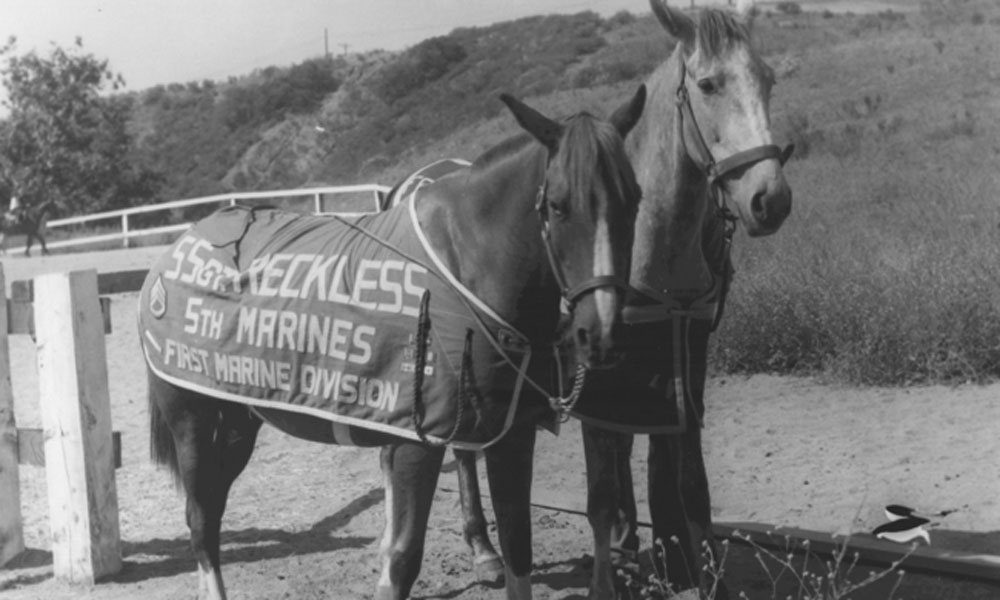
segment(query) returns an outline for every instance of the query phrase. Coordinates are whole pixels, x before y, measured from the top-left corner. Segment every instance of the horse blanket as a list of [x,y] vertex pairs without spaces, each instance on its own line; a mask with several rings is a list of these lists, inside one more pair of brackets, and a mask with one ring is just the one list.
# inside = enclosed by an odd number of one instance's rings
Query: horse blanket
[[[499,439],[511,424],[532,352],[527,338],[477,299],[453,276],[431,248],[418,223],[412,194],[409,201],[383,213],[348,218],[300,215],[269,208],[226,207],[191,227],[151,269],[140,294],[139,329],[146,360],[155,375],[183,388],[248,405],[285,430],[308,424],[307,438],[344,444],[344,428],[479,449]],[[471,399],[479,393],[510,394],[506,414],[485,415],[473,409]]]

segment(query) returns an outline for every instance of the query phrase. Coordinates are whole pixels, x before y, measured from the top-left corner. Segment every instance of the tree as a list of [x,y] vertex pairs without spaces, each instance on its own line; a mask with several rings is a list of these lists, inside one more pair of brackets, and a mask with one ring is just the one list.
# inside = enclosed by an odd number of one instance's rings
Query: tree
[[92,212],[137,204],[152,197],[161,183],[161,177],[130,160],[133,141],[127,129],[133,98],[123,95],[101,96],[105,90],[116,91],[124,84],[121,76],[112,73],[106,62],[83,52],[80,37],[76,41],[76,48],[68,51],[54,45],[48,56],[40,56],[33,51],[20,56],[15,53],[16,39],[12,37],[0,51],[0,79],[8,92],[4,103],[10,114],[0,126],[0,175],[5,185],[26,206],[39,205],[52,199],[63,211],[73,213]]

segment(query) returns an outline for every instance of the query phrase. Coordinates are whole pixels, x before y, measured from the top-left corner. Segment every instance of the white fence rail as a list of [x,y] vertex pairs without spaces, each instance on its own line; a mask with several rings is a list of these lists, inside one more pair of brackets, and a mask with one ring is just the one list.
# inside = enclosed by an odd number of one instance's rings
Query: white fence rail
[[[239,192],[189,199],[79,216],[50,220],[47,225],[48,232],[55,229],[105,221],[118,220],[122,231],[55,241],[46,244],[48,248],[61,248],[94,244],[121,240],[123,247],[128,247],[131,239],[186,230],[192,223],[184,223],[140,229],[133,229],[129,220],[136,215],[214,203],[234,205],[241,202],[257,200],[298,199],[312,202],[312,213],[361,214],[379,211],[380,194],[388,192],[390,188],[379,184],[361,184],[348,186],[337,186],[253,192]],[[324,201],[327,197],[347,194],[360,195],[368,194],[370,199],[354,203],[353,210],[324,210]],[[7,249],[8,253],[24,252],[24,246]]]

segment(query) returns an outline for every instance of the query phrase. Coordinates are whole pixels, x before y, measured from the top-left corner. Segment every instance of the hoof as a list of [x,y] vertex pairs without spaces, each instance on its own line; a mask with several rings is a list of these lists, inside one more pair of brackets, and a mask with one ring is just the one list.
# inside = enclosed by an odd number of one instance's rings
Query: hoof
[[481,583],[497,585],[503,583],[504,577],[504,564],[502,560],[499,556],[494,555],[479,558],[475,562],[474,568],[477,581]]

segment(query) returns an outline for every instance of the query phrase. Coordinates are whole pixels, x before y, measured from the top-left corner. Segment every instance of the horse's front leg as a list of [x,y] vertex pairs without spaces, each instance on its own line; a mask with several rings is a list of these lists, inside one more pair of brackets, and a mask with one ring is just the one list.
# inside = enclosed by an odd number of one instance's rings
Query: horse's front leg
[[662,541],[662,552],[654,545],[657,566],[676,588],[682,590],[701,589],[707,591],[714,587],[713,599],[728,600],[728,593],[723,582],[712,579],[712,569],[706,571],[701,568],[708,559],[720,560],[711,529],[711,504],[701,445],[701,429],[693,424],[685,433],[677,435],[651,435],[649,447],[649,501],[655,539]]
[[489,539],[486,522],[483,510],[476,466],[476,452],[455,449],[454,454],[456,461],[461,505],[463,517],[463,536],[473,554],[474,568],[478,581],[492,583],[500,580],[503,576],[503,562]]
[[385,488],[385,528],[380,546],[381,572],[375,595],[376,600],[404,600],[409,597],[409,593],[420,571],[428,520],[444,453],[444,447],[433,447],[411,442],[403,442],[383,447],[381,453],[381,464]]
[[508,600],[529,600],[531,596],[530,573],[533,559],[531,533],[530,504],[534,449],[536,434],[533,423],[515,425],[499,442],[485,450],[488,481],[498,527],[498,535],[505,566],[505,587]]

